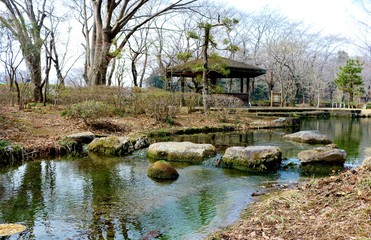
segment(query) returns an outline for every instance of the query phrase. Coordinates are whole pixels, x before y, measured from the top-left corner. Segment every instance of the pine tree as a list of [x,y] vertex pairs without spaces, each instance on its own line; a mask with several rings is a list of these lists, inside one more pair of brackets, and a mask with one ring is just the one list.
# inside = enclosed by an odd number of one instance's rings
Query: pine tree
[[364,91],[364,83],[362,78],[361,75],[360,75],[363,69],[362,64],[358,59],[347,59],[346,64],[338,69],[342,70],[337,74],[337,79],[336,77],[334,83],[335,81],[336,86],[340,88],[344,93],[348,93],[349,95],[349,101],[353,103],[353,99],[354,95],[359,95],[363,93]]

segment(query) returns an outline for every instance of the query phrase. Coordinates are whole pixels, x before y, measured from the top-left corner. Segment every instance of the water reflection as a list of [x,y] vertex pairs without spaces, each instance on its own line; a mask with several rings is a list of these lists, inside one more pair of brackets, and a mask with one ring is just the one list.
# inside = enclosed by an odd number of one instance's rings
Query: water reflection
[[[178,181],[168,182],[156,182],[146,176],[146,171],[150,163],[146,158],[145,151],[141,151],[132,156],[121,158],[104,158],[91,155],[86,158],[31,162],[17,167],[2,169],[0,173],[0,223],[15,222],[25,224],[29,229],[20,236],[16,236],[10,239],[139,239],[149,231],[158,230],[164,235],[159,239],[198,239],[215,229],[230,224],[236,220],[241,212],[252,199],[250,194],[257,190],[262,190],[261,186],[273,183],[286,183],[299,180],[301,176],[296,169],[281,170],[276,173],[267,175],[252,175],[230,169],[221,169],[206,165],[193,165],[185,163],[174,164],[180,175]],[[279,146],[288,160],[284,162],[297,161],[296,156],[299,151],[313,147],[313,146],[285,141],[281,138],[288,130],[253,131],[244,133],[216,133],[204,135],[179,136],[174,140],[211,143],[217,146],[220,154],[229,146],[267,145]],[[327,134],[334,139],[337,144],[349,153],[351,164],[359,163],[364,147],[370,147],[368,137],[371,133],[370,119],[358,119],[346,121],[342,119],[331,119],[330,121],[318,120],[303,122],[302,129],[316,129]]]
[[347,164],[353,166],[360,164],[363,159],[365,158],[365,154],[364,150],[371,147],[370,141],[371,131],[371,118],[332,118],[328,120],[319,120],[303,121],[301,128],[304,129],[314,129],[325,133],[332,138],[335,143],[341,148],[346,150],[347,154]]

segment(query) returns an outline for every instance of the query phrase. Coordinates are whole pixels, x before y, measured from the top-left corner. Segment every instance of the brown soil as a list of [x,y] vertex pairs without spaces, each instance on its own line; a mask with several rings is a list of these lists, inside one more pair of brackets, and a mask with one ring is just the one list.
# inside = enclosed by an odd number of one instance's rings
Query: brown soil
[[328,177],[319,180],[315,180],[295,189],[277,193],[273,193],[265,197],[247,209],[246,214],[243,220],[224,231],[215,234],[209,238],[215,240],[218,239],[228,240],[237,239],[254,239],[258,240],[263,239],[288,240],[321,239],[326,240],[371,239],[371,163],[345,172],[337,176]]

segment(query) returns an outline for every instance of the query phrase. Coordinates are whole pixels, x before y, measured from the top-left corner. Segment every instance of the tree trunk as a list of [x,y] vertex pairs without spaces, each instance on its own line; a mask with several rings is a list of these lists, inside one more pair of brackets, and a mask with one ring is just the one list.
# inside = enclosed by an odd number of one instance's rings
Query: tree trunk
[[106,42],[103,42],[99,48],[97,43],[97,47],[95,51],[95,54],[93,63],[90,68],[88,78],[91,86],[92,85],[106,85],[109,62],[112,58],[109,55],[109,53],[110,41]]
[[111,66],[110,72],[107,80],[107,85],[110,86],[112,85],[112,81],[113,75],[115,71],[116,67],[116,60],[117,62],[116,58],[114,58],[112,63]]
[[148,50],[146,47],[145,57],[143,65],[143,70],[140,78],[139,87],[142,88],[143,84],[144,77],[145,75],[148,62]]
[[31,72],[30,73],[31,80],[34,85],[33,98],[35,102],[39,102],[42,103],[43,101],[43,87],[42,83],[41,64],[41,59],[40,55],[34,54],[36,55],[30,55],[25,57],[27,69]]
[[112,58],[110,57],[109,52],[111,46],[112,40],[114,36],[110,36],[110,29],[104,28],[103,25],[101,13],[102,1],[93,1],[94,20],[95,22],[93,29],[92,50],[91,54],[92,60],[89,70],[88,75],[88,80],[91,85],[106,85],[107,75],[109,63]]
[[136,52],[135,51],[133,58],[131,60],[131,71],[133,79],[133,85],[136,87],[138,87],[138,74],[136,66],[136,61],[138,57],[139,54]]
[[207,72],[208,74],[208,49],[210,33],[210,28],[207,26],[206,25],[204,29],[205,31],[204,42],[202,54],[203,54],[203,70],[202,85],[203,83],[202,95],[204,111],[204,114],[208,114],[208,109],[209,111],[207,99],[208,83]]

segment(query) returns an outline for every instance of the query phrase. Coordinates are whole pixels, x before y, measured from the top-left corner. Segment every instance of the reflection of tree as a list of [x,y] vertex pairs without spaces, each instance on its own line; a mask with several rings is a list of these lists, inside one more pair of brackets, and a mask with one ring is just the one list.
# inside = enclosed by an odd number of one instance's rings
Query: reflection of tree
[[359,150],[362,137],[364,129],[360,123],[360,119],[354,118],[334,118],[329,120],[303,121],[301,125],[301,130],[316,130],[322,133],[329,135],[338,146],[343,149],[347,151],[347,158],[357,158],[359,155]]
[[213,192],[208,189],[202,189],[197,195],[192,197],[188,197],[182,200],[179,205],[179,208],[184,214],[188,219],[187,225],[197,228],[200,226],[204,226],[210,223],[210,222],[216,215],[216,207],[217,203],[216,198],[218,198],[217,193]]
[[109,159],[100,158],[94,155],[90,155],[89,161],[81,161],[78,168],[83,171],[85,176],[89,179],[89,188],[85,188],[85,195],[91,196],[85,200],[91,200],[92,214],[92,221],[88,221],[91,223],[89,227],[89,234],[92,239],[96,239],[113,238],[115,234],[114,222],[112,216],[116,212],[111,210],[116,207],[112,205],[116,202],[117,197],[114,190],[115,189],[113,185],[116,174],[111,165]]
[[200,193],[200,199],[198,205],[198,211],[202,225],[207,225],[212,219],[216,214],[216,204],[213,200],[213,196],[206,190],[202,190]]
[[[124,206],[121,205],[120,199],[125,199],[125,196],[117,192],[118,189],[122,190],[119,186],[123,185],[116,168],[118,162],[118,158],[110,158],[110,159],[90,154],[90,159],[87,161],[81,161],[79,165],[80,170],[84,172],[84,174],[89,180],[89,188],[85,188],[85,196],[91,196],[85,199],[91,201],[92,220],[90,223],[88,232],[90,239],[112,239],[118,234],[125,239],[129,239],[129,226],[130,221],[128,218],[128,213]],[[137,228],[137,224],[134,224]],[[121,230],[123,232],[117,232]]]
[[36,216],[38,212],[44,210],[45,206],[43,203],[42,180],[42,162],[34,162],[25,165],[25,170],[23,175],[21,179],[21,183],[18,189],[11,189],[11,192],[8,193],[7,200],[1,202],[0,206],[2,213],[2,221],[7,222],[26,222],[27,228],[31,230],[26,232],[27,236],[24,238],[31,239],[35,239],[32,230],[34,226]]
[[347,154],[347,158],[352,157],[357,157],[359,154],[359,150],[360,142],[362,138],[362,129],[360,125],[359,119],[352,118],[348,121],[342,120],[343,121],[339,121],[335,122],[337,123],[336,129],[338,130],[335,134],[334,142],[340,147],[344,148],[346,150]]

